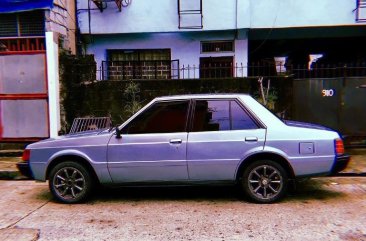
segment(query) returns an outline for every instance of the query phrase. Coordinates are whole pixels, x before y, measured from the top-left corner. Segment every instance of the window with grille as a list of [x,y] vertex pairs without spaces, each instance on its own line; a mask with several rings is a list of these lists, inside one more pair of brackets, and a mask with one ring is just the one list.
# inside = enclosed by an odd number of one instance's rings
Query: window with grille
[[0,37],[14,37],[35,36],[44,36],[45,32],[44,17],[44,11],[31,11],[30,12],[26,12],[6,14],[0,14]]
[[0,37],[7,37],[14,36],[18,36],[17,19],[16,14],[0,14]]
[[108,50],[108,59],[111,61],[145,61],[164,60],[170,60],[171,56],[170,49],[144,49],[142,50]]
[[233,52],[234,50],[234,42],[232,41],[212,41],[208,42],[201,42],[201,53],[220,52]]
[[107,53],[108,58],[107,65],[107,72],[108,78],[113,80],[124,79],[167,79],[171,78],[171,49],[150,49],[134,50],[130,50],[108,50]]

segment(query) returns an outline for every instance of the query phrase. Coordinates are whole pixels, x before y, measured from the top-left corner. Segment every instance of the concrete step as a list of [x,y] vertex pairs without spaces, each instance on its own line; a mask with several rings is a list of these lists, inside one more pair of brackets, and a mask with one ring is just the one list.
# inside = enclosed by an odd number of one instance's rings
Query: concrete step
[[0,157],[21,157],[23,153],[24,150],[20,149],[9,149],[11,150],[7,149],[9,150],[0,150]]
[[0,180],[13,180],[22,179],[22,181],[25,177],[21,175],[17,168],[16,163],[21,162],[21,157],[9,156],[1,156],[0,159]]

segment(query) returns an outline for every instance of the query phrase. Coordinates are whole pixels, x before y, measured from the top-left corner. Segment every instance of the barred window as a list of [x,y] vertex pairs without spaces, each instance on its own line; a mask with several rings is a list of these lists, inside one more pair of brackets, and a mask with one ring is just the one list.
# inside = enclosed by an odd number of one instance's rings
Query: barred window
[[44,18],[44,11],[39,10],[37,11],[23,12],[19,13],[5,14],[0,14],[0,37],[9,37],[32,36],[44,36],[45,31]]
[[126,49],[124,50],[107,50],[108,61],[106,66],[108,78],[112,80],[123,79],[169,79],[172,77],[172,73],[171,64],[173,63],[171,60],[171,49]]
[[27,12],[18,15],[19,22],[20,34],[22,36],[43,36],[45,31],[44,28],[44,12],[42,11],[30,11],[32,12]]
[[169,49],[144,49],[138,50],[132,49],[126,50],[107,50],[108,52],[107,53],[109,60],[114,61],[146,61],[165,60],[169,60],[170,62],[171,56],[171,50]]
[[0,14],[0,37],[5,37],[18,36],[17,18],[16,14]]

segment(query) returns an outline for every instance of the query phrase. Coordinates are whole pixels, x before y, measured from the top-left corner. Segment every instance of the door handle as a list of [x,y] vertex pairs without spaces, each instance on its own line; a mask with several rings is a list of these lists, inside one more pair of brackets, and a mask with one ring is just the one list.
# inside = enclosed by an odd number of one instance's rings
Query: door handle
[[246,137],[245,140],[247,142],[257,142],[258,140],[258,138],[256,137]]
[[182,143],[182,139],[171,139],[170,142],[172,144],[181,144]]

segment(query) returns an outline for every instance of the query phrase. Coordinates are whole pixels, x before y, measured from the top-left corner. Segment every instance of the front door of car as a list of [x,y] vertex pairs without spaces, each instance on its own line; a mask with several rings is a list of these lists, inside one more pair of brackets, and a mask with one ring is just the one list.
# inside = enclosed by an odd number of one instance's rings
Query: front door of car
[[237,99],[228,99],[226,100],[196,100],[191,130],[188,137],[187,158],[189,177],[192,181],[229,180],[234,180],[238,166],[247,153],[262,150],[264,145],[266,129],[260,127],[259,123],[256,122],[240,103]]
[[117,183],[122,182],[144,182],[167,181],[180,181],[187,180],[188,176],[186,159],[187,137],[187,124],[189,101],[174,101],[170,102],[155,102],[126,125],[122,129],[122,138],[112,137],[108,145],[108,168],[113,181]]

